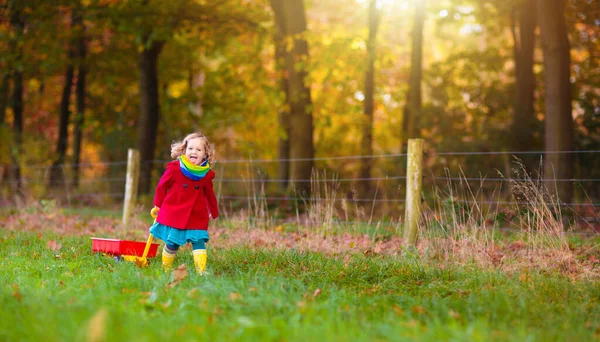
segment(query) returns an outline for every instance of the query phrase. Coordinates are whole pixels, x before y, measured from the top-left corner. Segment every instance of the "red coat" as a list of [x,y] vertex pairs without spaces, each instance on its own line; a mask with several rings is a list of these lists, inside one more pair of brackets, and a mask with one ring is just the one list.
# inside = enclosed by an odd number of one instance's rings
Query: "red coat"
[[170,227],[181,229],[197,229],[206,230],[208,226],[209,218],[215,219],[219,216],[217,202],[213,187],[212,180],[216,174],[211,170],[200,180],[194,181],[186,177],[180,170],[179,159],[169,163],[157,186],[153,204],[160,209],[157,218],[157,222]]

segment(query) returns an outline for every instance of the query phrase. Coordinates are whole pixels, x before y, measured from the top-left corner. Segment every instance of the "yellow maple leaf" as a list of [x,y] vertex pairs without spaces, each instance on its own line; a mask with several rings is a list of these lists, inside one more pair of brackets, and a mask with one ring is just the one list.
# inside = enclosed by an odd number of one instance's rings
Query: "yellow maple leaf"
[[105,333],[106,319],[107,313],[106,309],[102,308],[95,313],[88,323],[87,328],[87,341],[92,342],[103,341],[105,338]]

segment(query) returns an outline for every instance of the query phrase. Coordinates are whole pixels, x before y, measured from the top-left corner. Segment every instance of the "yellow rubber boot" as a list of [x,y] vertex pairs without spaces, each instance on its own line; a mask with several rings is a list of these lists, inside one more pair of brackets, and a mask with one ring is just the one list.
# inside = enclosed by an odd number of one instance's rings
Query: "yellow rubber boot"
[[165,249],[163,249],[162,256],[162,265],[164,270],[166,271],[170,271],[172,269],[173,261],[174,263],[175,254],[168,253]]
[[193,256],[196,272],[201,275],[204,274],[204,271],[206,267],[207,261],[207,253],[206,249],[199,249],[197,250],[193,250]]

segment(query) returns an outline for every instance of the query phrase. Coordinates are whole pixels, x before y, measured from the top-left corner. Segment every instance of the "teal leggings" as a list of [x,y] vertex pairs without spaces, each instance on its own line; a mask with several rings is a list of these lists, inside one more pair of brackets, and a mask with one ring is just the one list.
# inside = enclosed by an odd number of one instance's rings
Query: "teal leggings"
[[[204,239],[201,240],[197,242],[193,243],[192,244],[193,250],[204,249],[206,249],[206,247]],[[173,251],[177,251],[179,249],[180,245],[173,244],[167,243],[166,246],[169,250]]]

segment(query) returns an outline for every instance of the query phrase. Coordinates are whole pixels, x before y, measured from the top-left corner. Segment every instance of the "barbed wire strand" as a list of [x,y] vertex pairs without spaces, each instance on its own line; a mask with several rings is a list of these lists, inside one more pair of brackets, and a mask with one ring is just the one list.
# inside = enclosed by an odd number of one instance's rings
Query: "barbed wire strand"
[[[338,178],[316,179],[297,179],[293,180],[281,179],[267,179],[223,178],[216,178],[215,182],[232,183],[251,183],[255,184],[266,183],[282,183],[289,182],[304,183],[313,182],[317,183],[334,182],[348,182],[371,181],[401,180],[405,180],[406,176],[389,176],[385,177],[376,177]],[[452,177],[424,176],[424,178],[436,181],[463,181],[486,182],[531,182],[535,183],[542,182],[599,182],[600,179],[592,178],[573,178],[563,179],[545,178],[533,179],[501,178],[494,178],[458,177]],[[120,182],[125,182],[127,178],[104,178],[82,179],[79,180],[80,183],[98,183],[105,182],[109,183]],[[47,180],[41,179],[21,178],[20,183],[29,184],[40,184],[47,183]],[[68,179],[59,181],[56,184],[73,184],[73,180]],[[8,180],[4,183],[13,184],[19,183],[19,181],[13,180]]]
[[[406,157],[407,153],[391,153],[389,154],[367,155],[337,156],[306,158],[255,159],[231,159],[217,160],[216,163],[228,164],[241,163],[266,163],[279,162],[302,161],[344,160],[353,159],[366,159],[383,158]],[[452,155],[456,156],[465,155],[508,155],[506,154],[519,155],[538,154],[542,155],[547,154],[577,154],[600,153],[600,150],[580,150],[558,151],[487,151],[483,152],[471,151],[443,151],[439,152],[434,150],[424,151],[425,155],[440,156],[448,156]],[[107,165],[127,165],[126,161],[120,162],[84,163],[78,164],[81,166]],[[149,161],[142,161],[142,163],[164,164],[173,160],[151,160]],[[34,164],[25,168],[47,168],[53,166],[48,164]],[[57,166],[72,167],[76,164],[70,164],[66,163]],[[8,168],[15,167],[11,165],[7,165]]]

